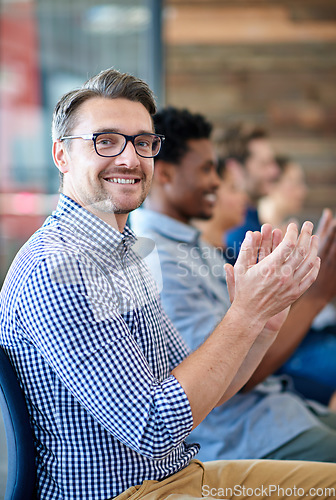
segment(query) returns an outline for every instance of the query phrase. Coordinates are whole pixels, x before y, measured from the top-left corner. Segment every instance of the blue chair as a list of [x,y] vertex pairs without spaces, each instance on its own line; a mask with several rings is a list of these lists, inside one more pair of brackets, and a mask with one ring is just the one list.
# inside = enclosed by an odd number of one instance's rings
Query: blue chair
[[24,398],[14,370],[7,356],[2,348],[0,348],[0,407],[3,417],[7,441],[8,471],[6,487],[5,500],[32,500],[34,497],[34,491],[36,475],[35,461],[32,431],[30,425],[28,413]]

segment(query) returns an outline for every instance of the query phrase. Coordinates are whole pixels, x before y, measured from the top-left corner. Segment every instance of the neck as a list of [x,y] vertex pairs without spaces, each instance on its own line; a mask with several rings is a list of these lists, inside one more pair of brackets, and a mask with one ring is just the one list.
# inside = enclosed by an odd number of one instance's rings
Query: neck
[[113,228],[122,233],[124,230],[128,216],[128,214],[101,213],[103,212],[96,213],[92,211],[98,217],[109,225]]
[[181,213],[172,206],[166,202],[165,198],[155,195],[150,195],[147,199],[145,203],[145,207],[153,211],[166,215],[170,217],[186,224],[190,224],[190,218]]
[[116,213],[103,210],[99,207],[99,203],[85,204],[82,203],[80,198],[75,196],[74,193],[69,192],[68,193],[66,189],[62,189],[62,193],[70,198],[88,211],[96,216],[105,222],[113,228],[120,232],[123,232],[128,217],[128,213],[116,214]]

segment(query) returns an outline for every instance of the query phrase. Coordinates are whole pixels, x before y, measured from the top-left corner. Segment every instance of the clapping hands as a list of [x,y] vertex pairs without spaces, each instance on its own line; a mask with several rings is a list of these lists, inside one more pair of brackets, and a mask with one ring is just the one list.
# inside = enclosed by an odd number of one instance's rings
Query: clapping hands
[[313,224],[308,221],[303,224],[300,234],[296,225],[292,223],[288,225],[286,233],[283,239],[280,230],[273,230],[269,224],[265,224],[260,232],[247,232],[236,263],[234,267],[226,263],[227,281],[231,302],[242,309],[242,313],[250,315],[252,321],[260,321],[269,328],[276,330],[280,328],[287,315],[289,306],[299,298],[314,282],[317,278],[320,266],[320,259],[317,255],[319,237],[312,235]]

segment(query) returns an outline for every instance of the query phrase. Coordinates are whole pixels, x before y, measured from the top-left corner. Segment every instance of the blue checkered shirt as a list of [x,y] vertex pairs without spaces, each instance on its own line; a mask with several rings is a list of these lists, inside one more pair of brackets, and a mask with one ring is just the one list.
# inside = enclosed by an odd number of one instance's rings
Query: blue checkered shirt
[[137,249],[137,239],[129,228],[120,233],[62,194],[57,209],[23,247],[13,262],[1,292],[0,301],[1,342],[17,373],[24,392],[34,433],[38,479],[37,484],[38,498],[45,500],[75,499],[98,500],[114,497],[132,485],[140,484],[145,480],[160,480],[182,469],[197,454],[198,446],[185,444],[184,440],[193,427],[192,414],[187,397],[171,371],[189,352],[162,309],[157,291],[142,255]]

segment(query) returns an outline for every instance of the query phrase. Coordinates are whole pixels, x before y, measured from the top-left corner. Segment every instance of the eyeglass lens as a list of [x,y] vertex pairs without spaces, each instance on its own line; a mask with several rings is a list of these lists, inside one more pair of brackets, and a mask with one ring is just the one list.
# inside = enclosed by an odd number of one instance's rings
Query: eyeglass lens
[[[115,133],[102,133],[97,136],[95,142],[97,153],[102,156],[115,156],[121,153],[125,146],[126,139],[123,135]],[[143,134],[135,137],[134,144],[135,149],[138,154],[143,157],[154,157],[159,152],[161,144],[160,137],[150,134]]]

